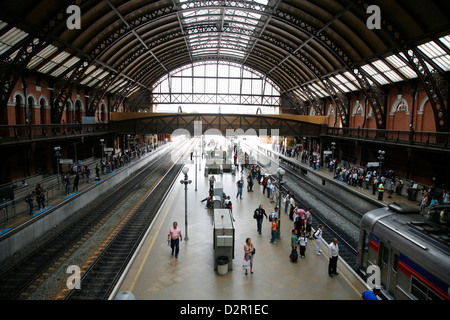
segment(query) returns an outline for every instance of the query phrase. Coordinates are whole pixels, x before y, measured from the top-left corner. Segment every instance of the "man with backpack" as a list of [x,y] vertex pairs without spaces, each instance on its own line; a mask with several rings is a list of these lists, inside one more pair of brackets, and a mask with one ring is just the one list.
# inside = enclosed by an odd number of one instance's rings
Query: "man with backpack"
[[262,227],[262,223],[265,215],[267,220],[267,218],[268,218],[266,214],[262,204],[254,211],[254,213],[253,217],[257,220],[257,231],[261,234]]

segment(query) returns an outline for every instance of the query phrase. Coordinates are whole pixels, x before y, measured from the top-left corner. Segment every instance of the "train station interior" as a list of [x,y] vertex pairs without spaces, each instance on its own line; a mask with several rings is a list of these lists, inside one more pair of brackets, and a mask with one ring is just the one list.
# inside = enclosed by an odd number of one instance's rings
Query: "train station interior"
[[[381,287],[378,300],[449,300],[449,273],[450,263],[450,145],[450,111],[448,107],[450,72],[450,2],[438,0],[338,0],[54,0],[0,1],[0,298],[10,300],[117,300],[224,301],[361,300],[363,292]],[[422,235],[434,228],[431,244],[443,253],[443,272],[431,270],[420,261],[415,261],[390,238],[385,242],[380,234],[367,236],[361,224],[365,212],[378,210],[406,212],[431,221],[428,228],[410,227]],[[274,313],[274,308],[259,309],[252,301],[244,311],[236,303],[216,305],[215,316]],[[294,262],[290,261],[293,232],[308,232],[306,254]],[[176,220],[181,231],[175,258],[167,232]],[[247,238],[257,248],[252,257],[254,270],[245,270]],[[305,231],[295,221],[300,216],[312,209],[312,222]],[[169,312],[194,315],[207,309],[178,306]],[[369,284],[368,264],[379,265],[381,276]],[[335,238],[339,246],[338,269],[330,273],[334,246]],[[253,213],[261,205],[266,214],[260,231]],[[325,224],[322,240],[314,235]]]

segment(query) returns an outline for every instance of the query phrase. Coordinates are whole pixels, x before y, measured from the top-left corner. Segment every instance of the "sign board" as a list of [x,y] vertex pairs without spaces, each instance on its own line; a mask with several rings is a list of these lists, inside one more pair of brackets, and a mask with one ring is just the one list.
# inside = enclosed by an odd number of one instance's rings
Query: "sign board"
[[379,162],[368,162],[366,166],[367,167],[379,167]]
[[71,159],[60,159],[60,164],[73,164],[73,160]]
[[89,117],[83,116],[82,119],[82,124],[95,124],[96,122],[96,121],[95,117],[91,117],[93,116]]
[[115,150],[112,148],[104,148],[104,151],[107,152],[112,152]]
[[323,151],[324,156],[325,155],[332,154],[332,151]]

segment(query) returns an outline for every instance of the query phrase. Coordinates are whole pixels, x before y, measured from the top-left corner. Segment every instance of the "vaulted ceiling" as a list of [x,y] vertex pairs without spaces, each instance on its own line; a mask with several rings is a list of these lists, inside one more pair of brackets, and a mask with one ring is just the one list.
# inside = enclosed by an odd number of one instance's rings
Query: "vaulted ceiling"
[[[328,95],[338,98],[350,90],[364,90],[376,99],[377,93],[370,87],[418,77],[426,61],[429,70],[441,73],[449,71],[450,33],[450,2],[446,0],[307,0],[261,0],[257,1],[237,0],[161,0],[157,1],[129,0],[29,0],[11,1],[2,0],[0,6],[0,48],[3,98],[19,73],[27,68],[56,77],[57,90],[64,93],[64,88],[80,84],[91,87],[97,99],[107,92],[124,97],[149,90],[165,74],[184,65],[207,60],[224,60],[240,63],[256,70],[268,77],[294,99],[314,101]],[[81,14],[81,29],[69,29],[66,21],[72,17],[66,10],[71,5],[79,6]],[[371,5],[381,13],[380,29],[369,29],[374,17]],[[439,51],[435,57],[426,53],[426,48]],[[60,99],[66,97],[61,92]]]

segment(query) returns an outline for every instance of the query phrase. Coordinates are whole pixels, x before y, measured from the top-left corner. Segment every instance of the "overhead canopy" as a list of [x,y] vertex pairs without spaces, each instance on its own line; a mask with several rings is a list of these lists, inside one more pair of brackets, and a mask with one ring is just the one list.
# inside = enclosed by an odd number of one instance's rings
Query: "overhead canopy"
[[[102,1],[84,0],[65,1],[59,0],[22,0],[18,1],[2,1],[0,5],[0,53],[4,74],[13,75],[26,68],[58,78],[58,88],[81,84],[93,89],[94,102],[107,92],[123,97],[153,89],[155,82],[169,72],[184,65],[207,60],[224,60],[242,64],[256,70],[279,86],[282,94],[288,94],[291,98],[313,102],[323,97],[334,96],[339,104],[347,91],[364,90],[370,95],[371,86],[380,86],[419,77],[424,65],[431,72],[444,73],[450,70],[450,2],[445,0],[378,0],[374,1],[328,0],[259,0],[255,1],[239,0],[184,1],[176,0],[145,1],[107,0]],[[67,20],[73,12],[66,13],[69,5],[77,5],[81,11],[81,29],[67,29]],[[378,8],[381,15],[380,29],[369,29],[376,16]],[[11,86],[3,76],[2,81],[6,91]],[[64,93],[56,97],[64,100]],[[376,101],[376,90],[371,94]],[[425,61],[414,62],[417,57]]]

